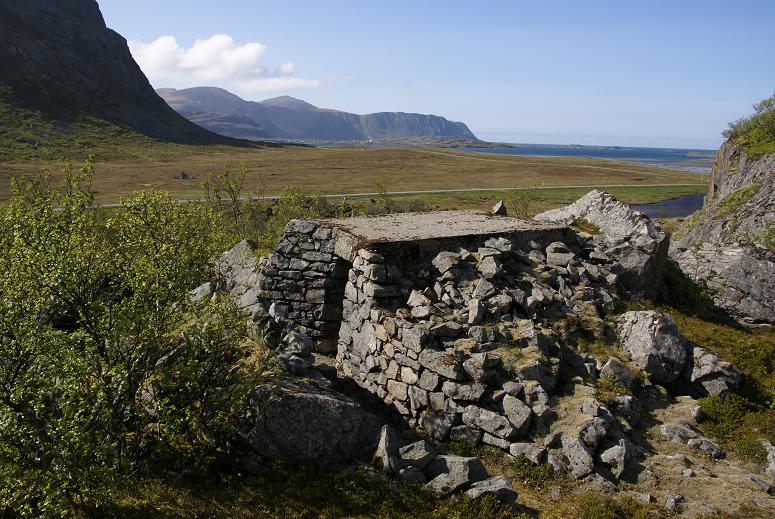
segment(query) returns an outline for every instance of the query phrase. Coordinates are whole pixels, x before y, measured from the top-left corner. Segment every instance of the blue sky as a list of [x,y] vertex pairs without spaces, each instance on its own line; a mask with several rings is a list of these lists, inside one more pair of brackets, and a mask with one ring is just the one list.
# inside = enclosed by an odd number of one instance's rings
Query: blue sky
[[134,54],[155,87],[222,86],[254,101],[287,93],[319,106],[356,112],[395,111],[434,113],[465,122],[482,139],[520,142],[715,148],[721,143],[721,132],[729,121],[750,112],[752,103],[775,92],[775,40],[772,36],[775,1],[564,1],[396,1],[386,2],[324,1],[98,0],[108,25],[129,39]]

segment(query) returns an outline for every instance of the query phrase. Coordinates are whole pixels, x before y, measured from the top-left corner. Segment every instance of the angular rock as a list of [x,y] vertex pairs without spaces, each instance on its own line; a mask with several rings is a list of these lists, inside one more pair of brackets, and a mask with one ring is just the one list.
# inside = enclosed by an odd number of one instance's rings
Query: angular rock
[[674,382],[682,371],[686,362],[687,352],[686,340],[679,334],[675,321],[668,315],[658,311],[636,311],[623,313],[617,320],[619,339],[622,348],[628,351],[634,362],[649,375],[656,382],[662,384]]
[[485,385],[478,383],[468,383],[462,384],[450,381],[445,381],[442,386],[442,392],[448,397],[457,400],[476,402],[481,398],[485,391]]
[[487,495],[494,495],[500,501],[504,503],[511,504],[516,502],[518,495],[512,484],[511,480],[504,476],[496,476],[491,478],[478,482],[472,484],[470,488],[464,493],[468,498],[475,499]]
[[454,416],[446,414],[442,412],[436,412],[426,411],[423,415],[421,422],[422,426],[430,436],[439,441],[444,441],[448,438],[454,422]]
[[534,464],[539,465],[543,463],[546,453],[546,448],[534,443],[526,442],[520,442],[518,443],[512,443],[509,449],[510,454],[513,456],[523,456]]
[[418,360],[422,366],[446,378],[456,381],[463,381],[465,378],[465,371],[462,366],[457,360],[453,354],[428,348],[420,352]]
[[452,428],[450,432],[450,439],[453,441],[457,441],[475,444],[479,443],[482,439],[483,433],[481,430],[475,429],[465,425],[460,425]]
[[602,234],[595,237],[605,244],[604,252],[619,264],[622,272],[622,281],[636,297],[656,298],[659,294],[664,272],[666,268],[669,237],[647,217],[641,213],[634,211],[628,206],[618,201],[610,194],[597,190],[593,190],[569,206],[541,213],[535,216],[535,220],[569,223],[582,219],[599,228]]
[[336,392],[320,388],[300,380],[278,377],[258,386],[255,390],[262,404],[255,414],[255,421],[245,436],[248,447],[263,458],[273,460],[282,460],[290,464],[305,463],[327,468],[339,468],[347,466],[354,459],[369,455],[368,449],[372,448],[379,429],[379,422],[374,415],[363,410],[355,400]]
[[386,473],[396,473],[405,465],[399,456],[400,442],[398,435],[394,429],[388,425],[384,425],[381,429],[376,450],[373,456],[373,464],[380,470]]
[[503,200],[499,200],[493,207],[491,210],[491,214],[498,216],[506,216],[507,214],[507,208]]
[[687,445],[695,448],[705,453],[713,459],[720,459],[726,456],[726,451],[717,444],[716,443],[704,438],[692,438],[687,441]]
[[461,487],[488,478],[488,474],[481,460],[475,457],[468,457],[452,455],[440,455],[436,457],[425,467],[424,472],[430,481],[442,474],[447,474],[452,475],[455,481],[462,482]]
[[436,451],[429,443],[421,439],[420,441],[401,447],[398,452],[400,457],[406,464],[422,469],[436,456]]
[[433,266],[442,274],[444,274],[453,268],[460,260],[460,255],[456,253],[444,251],[437,254],[432,261]]
[[569,459],[569,468],[571,473],[575,478],[579,479],[593,473],[594,471],[594,461],[591,451],[580,438],[568,434],[564,434],[562,440],[562,448],[563,454]]
[[519,434],[524,435],[528,430],[533,413],[531,408],[526,404],[514,396],[506,395],[503,400],[503,404],[504,412],[510,423],[512,424]]
[[469,405],[463,414],[463,422],[467,425],[481,429],[499,438],[510,439],[514,437],[518,432],[517,428],[513,426],[507,418],[492,411],[481,408],[473,405]]
[[636,379],[636,374],[623,363],[614,357],[611,357],[606,363],[600,371],[600,377],[610,377],[618,384],[627,389],[631,389]]
[[576,255],[569,249],[567,245],[561,242],[552,242],[546,249],[546,262],[550,265],[565,267],[576,258]]
[[476,285],[472,294],[472,297],[479,300],[483,300],[495,294],[495,288],[492,283],[485,279],[480,279]]

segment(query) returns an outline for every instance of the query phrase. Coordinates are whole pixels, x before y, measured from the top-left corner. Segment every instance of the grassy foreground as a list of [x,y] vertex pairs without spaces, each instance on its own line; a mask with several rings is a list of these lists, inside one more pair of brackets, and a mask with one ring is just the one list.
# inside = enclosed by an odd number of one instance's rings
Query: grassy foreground
[[[177,198],[201,198],[201,181],[209,172],[221,171],[228,165],[244,164],[247,173],[244,188],[246,194],[278,195],[287,185],[302,185],[307,191],[322,195],[375,192],[379,183],[386,191],[473,190],[530,187],[595,186],[625,186],[642,187],[666,185],[695,185],[694,189],[704,191],[708,177],[704,175],[652,168],[601,159],[498,156],[437,148],[314,148],[294,146],[238,148],[234,147],[169,145],[164,147],[138,146],[130,156],[96,152],[96,173],[93,186],[97,203],[114,203],[138,189],[153,188],[168,192]],[[0,200],[7,199],[10,193],[10,179],[15,176],[35,174],[46,167],[56,176],[66,161],[46,159],[0,159]],[[453,204],[471,204],[472,197],[485,196],[481,193],[441,194],[446,209]],[[85,150],[82,157],[72,157],[77,163],[89,153]],[[497,199],[495,194],[487,193],[487,199]]]

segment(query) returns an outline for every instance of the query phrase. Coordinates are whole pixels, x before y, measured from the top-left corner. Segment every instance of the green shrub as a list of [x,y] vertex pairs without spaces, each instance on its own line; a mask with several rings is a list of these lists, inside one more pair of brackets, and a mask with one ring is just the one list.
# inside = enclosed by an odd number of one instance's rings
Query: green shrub
[[20,516],[57,516],[70,514],[100,499],[99,483],[113,475],[134,474],[162,451],[174,451],[172,469],[182,471],[201,463],[229,434],[228,417],[245,399],[254,373],[245,356],[245,326],[234,305],[227,301],[193,303],[188,291],[212,275],[207,265],[224,247],[217,215],[202,204],[181,204],[158,192],[142,192],[124,203],[123,210],[106,215],[88,208],[94,199],[90,187],[93,172],[90,160],[79,173],[65,168],[61,190],[46,175],[15,183],[9,206],[0,212],[0,453],[0,508]]
[[746,149],[749,155],[754,156],[775,152],[775,94],[753,105],[754,114],[748,117],[743,117],[734,122],[730,123],[728,129],[724,132],[724,136],[735,141]]

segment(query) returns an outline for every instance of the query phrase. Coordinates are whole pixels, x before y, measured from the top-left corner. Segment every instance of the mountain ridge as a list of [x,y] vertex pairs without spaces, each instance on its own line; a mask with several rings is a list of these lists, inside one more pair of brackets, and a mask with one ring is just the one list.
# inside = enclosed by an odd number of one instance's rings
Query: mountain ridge
[[321,108],[299,99],[286,95],[259,101],[247,101],[224,89],[215,87],[194,87],[186,89],[157,89],[157,93],[175,110],[189,119],[204,120],[203,114],[209,114],[209,118],[219,121],[219,130],[215,130],[215,125],[207,121],[201,123],[207,128],[229,136],[236,136],[237,129],[232,130],[222,123],[224,117],[239,115],[250,118],[259,126],[273,133],[274,138],[295,140],[353,141],[437,138],[447,138],[474,141],[479,140],[464,123],[451,121],[438,115],[403,112],[379,112],[361,115],[333,109]]
[[107,27],[96,0],[3,0],[0,4],[0,88],[4,105],[38,113],[56,125],[65,126],[85,117],[128,128],[149,137],[176,142],[206,143],[230,141],[190,122],[172,110],[156,93],[132,57],[125,38]]

